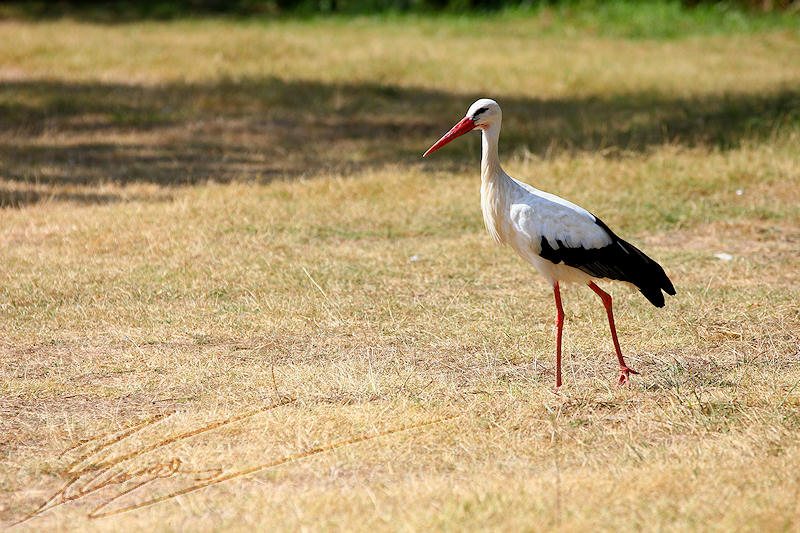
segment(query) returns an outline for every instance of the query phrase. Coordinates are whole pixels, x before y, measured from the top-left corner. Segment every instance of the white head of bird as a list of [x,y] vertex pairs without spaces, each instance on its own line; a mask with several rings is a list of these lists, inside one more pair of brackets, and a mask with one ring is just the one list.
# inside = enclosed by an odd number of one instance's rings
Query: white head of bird
[[482,130],[487,133],[492,132],[499,136],[499,131],[502,119],[502,113],[499,105],[496,101],[487,98],[483,98],[476,101],[471,105],[463,119],[455,125],[441,138],[422,155],[424,157],[444,146],[458,137],[467,133],[477,128]]

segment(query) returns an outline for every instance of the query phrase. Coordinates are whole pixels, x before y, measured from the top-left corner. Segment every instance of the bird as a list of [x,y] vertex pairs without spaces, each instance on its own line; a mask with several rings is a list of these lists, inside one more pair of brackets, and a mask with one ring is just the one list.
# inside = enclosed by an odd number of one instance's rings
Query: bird
[[595,280],[612,280],[634,285],[656,308],[665,306],[664,294],[676,295],[675,288],[662,267],[638,248],[618,236],[601,220],[585,209],[569,201],[510,177],[501,167],[498,151],[502,114],[499,104],[491,99],[483,98],[474,102],[468,109],[466,115],[424,153],[425,157],[472,130],[480,130],[482,135],[481,180],[481,206],[485,228],[496,243],[508,245],[530,264],[552,285],[556,309],[556,391],[562,386],[561,371],[561,346],[564,318],[560,289],[560,283],[585,283],[599,296],[605,308],[620,373],[617,386],[630,385],[630,374],[639,374],[625,363],[618,340],[612,309],[612,296],[596,285]]

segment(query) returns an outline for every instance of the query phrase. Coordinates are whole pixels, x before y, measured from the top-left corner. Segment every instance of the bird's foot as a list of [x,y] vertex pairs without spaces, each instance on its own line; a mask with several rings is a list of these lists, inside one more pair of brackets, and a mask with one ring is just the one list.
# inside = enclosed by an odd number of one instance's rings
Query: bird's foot
[[618,387],[624,385],[630,386],[630,374],[638,375],[640,373],[629,368],[625,366],[620,366],[620,376],[618,382]]

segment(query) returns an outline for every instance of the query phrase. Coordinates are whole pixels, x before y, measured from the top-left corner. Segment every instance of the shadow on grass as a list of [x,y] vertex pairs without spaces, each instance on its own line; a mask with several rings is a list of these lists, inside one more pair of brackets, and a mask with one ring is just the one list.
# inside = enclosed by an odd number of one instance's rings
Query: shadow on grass
[[[88,187],[105,184],[154,183],[170,187],[201,182],[261,181],[357,171],[392,164],[419,165],[421,153],[462,116],[467,106],[482,94],[454,94],[440,91],[364,84],[338,85],[265,79],[213,84],[177,84],[152,87],[118,84],[32,81],[4,83],[0,88],[0,206],[16,206],[37,201],[42,195],[19,192],[21,186]],[[646,93],[607,97],[554,99],[498,97],[505,115],[501,150],[507,155],[524,150],[541,156],[554,151],[646,151],[650,146],[668,143],[729,149],[746,140],[765,139],[781,128],[800,126],[800,89],[782,89],[770,94],[740,94],[714,97],[672,98]],[[437,166],[464,169],[477,166],[477,142],[461,142],[437,154]],[[114,201],[106,195],[86,194],[85,201]],[[15,182],[14,191],[3,189],[2,182]],[[58,189],[49,196],[58,199]]]
[[0,186],[0,207],[20,207],[29,204],[52,200],[63,201],[71,201],[77,203],[89,203],[98,204],[107,203],[119,200],[118,196],[110,194],[96,194],[83,192],[79,193],[68,193],[60,192],[46,193],[31,189],[17,190],[5,189]]

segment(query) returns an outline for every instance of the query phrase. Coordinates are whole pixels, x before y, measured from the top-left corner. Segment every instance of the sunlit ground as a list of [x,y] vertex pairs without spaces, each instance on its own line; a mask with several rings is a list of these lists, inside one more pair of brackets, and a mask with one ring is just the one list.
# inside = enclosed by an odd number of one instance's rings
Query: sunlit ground
[[[788,29],[636,39],[586,31],[571,35],[541,31],[543,21],[526,17],[422,20],[398,18],[273,23],[211,20],[163,23],[2,22],[0,96],[0,520],[34,530],[564,530],[792,530],[800,527],[798,464],[800,460],[800,283],[797,272],[800,243],[800,37]],[[496,248],[485,233],[479,209],[478,135],[460,140],[423,161],[420,156],[480,95],[498,99],[505,113],[500,155],[509,174],[581,204],[663,264],[679,292],[661,311],[627,288],[600,283],[613,294],[623,351],[637,375],[630,389],[616,390],[616,365],[602,305],[586,287],[566,286],[565,386],[554,395],[553,299],[549,286],[508,249]]]

